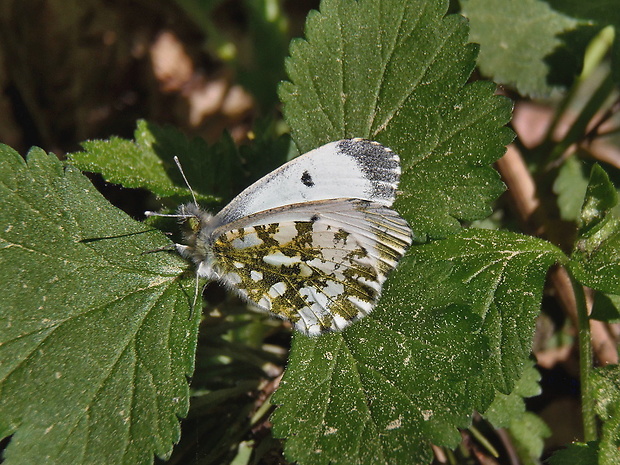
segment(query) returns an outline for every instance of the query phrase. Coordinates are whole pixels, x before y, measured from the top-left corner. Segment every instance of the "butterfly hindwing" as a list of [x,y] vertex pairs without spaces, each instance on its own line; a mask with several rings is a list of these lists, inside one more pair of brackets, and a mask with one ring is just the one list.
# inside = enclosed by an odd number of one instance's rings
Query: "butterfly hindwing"
[[328,330],[340,330],[372,311],[378,299],[387,274],[394,268],[411,241],[408,224],[395,211],[378,203],[355,199],[334,199],[286,206],[252,215],[221,227],[214,231],[212,244],[214,273],[240,295],[260,308],[292,322],[298,330],[310,335],[317,335]]

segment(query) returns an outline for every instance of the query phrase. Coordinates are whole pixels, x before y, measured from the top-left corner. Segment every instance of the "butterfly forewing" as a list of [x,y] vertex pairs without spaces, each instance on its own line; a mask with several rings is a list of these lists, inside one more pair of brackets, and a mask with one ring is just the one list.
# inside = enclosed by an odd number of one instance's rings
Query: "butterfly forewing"
[[354,199],[335,199],[286,206],[249,216],[219,228],[213,232],[213,268],[218,276],[240,295],[260,308],[292,322],[298,330],[309,335],[317,335],[329,330],[340,330],[373,310],[387,275],[394,267],[412,241],[408,224],[392,210],[378,203]]
[[225,224],[255,213],[293,204],[343,198],[353,198],[371,201],[390,207],[394,201],[401,172],[399,156],[389,149],[376,142],[360,139],[346,139],[340,141],[332,142],[313,150],[294,159],[268,174],[247,188],[216,215],[219,224]]

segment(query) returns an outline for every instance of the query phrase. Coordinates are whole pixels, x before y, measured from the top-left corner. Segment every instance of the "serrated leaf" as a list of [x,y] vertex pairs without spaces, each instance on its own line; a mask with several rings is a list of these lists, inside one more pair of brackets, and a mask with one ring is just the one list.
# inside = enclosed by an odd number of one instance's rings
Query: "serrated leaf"
[[542,454],[544,444],[543,439],[552,433],[544,422],[538,416],[526,411],[524,398],[538,395],[542,391],[539,385],[540,375],[534,364],[530,361],[523,372],[521,378],[517,381],[513,390],[510,394],[497,393],[493,402],[484,414],[485,418],[497,428],[507,428],[515,446],[521,452],[520,457],[527,463],[536,463]]
[[484,417],[492,423],[496,428],[509,427],[510,423],[518,417],[525,413],[525,404],[522,398],[537,396],[541,391],[539,384],[540,378],[540,374],[530,360],[522,375],[515,385],[513,390],[508,394],[498,393],[490,407],[484,412]]
[[598,165],[594,165],[591,174],[581,214],[581,229],[571,257],[571,267],[576,277],[584,284],[594,289],[614,294],[620,294],[620,240],[620,221],[614,214],[612,210],[618,203],[618,195],[606,172]]
[[481,230],[468,230],[449,239],[412,247],[388,282],[378,308],[370,315],[343,333],[314,338],[294,335],[290,362],[274,401],[279,406],[273,416],[274,432],[281,437],[287,437],[286,448],[287,457],[305,464],[424,463],[428,457],[428,444],[454,446],[461,440],[456,428],[468,426],[472,410],[486,411],[497,391],[509,393],[520,376],[530,353],[535,317],[538,312],[547,267],[564,257],[556,247],[540,240],[515,234]]
[[180,131],[171,127],[163,128],[148,122],[140,120],[134,133],[135,140],[131,141],[116,137],[105,140],[93,140],[82,143],[85,151],[69,154],[70,161],[81,170],[101,173],[106,181],[122,185],[129,188],[145,188],[161,197],[189,197],[189,192],[179,170],[173,161],[174,156],[178,157],[190,183],[200,200],[212,202],[219,197],[230,198],[233,190],[232,185],[234,176],[239,176],[239,162],[234,145],[230,139],[225,137],[215,146],[209,147],[202,138],[187,139]]
[[509,433],[523,465],[536,465],[540,464],[540,458],[544,449],[544,439],[550,437],[552,433],[550,429],[542,419],[536,415],[530,412],[525,412],[523,415],[517,418],[512,422],[509,428]]
[[288,134],[276,137],[273,123],[268,120],[259,120],[255,125],[253,131],[254,137],[251,144],[240,146],[239,151],[243,163],[244,169],[250,175],[244,179],[245,185],[251,184],[288,161],[290,150],[294,147]]
[[470,40],[480,44],[479,67],[484,74],[503,84],[514,85],[522,95],[538,96],[548,94],[551,89],[547,82],[549,66],[544,59],[563,43],[558,36],[563,33],[574,29],[578,24],[575,19],[553,10],[547,3],[541,0],[504,1],[499,9],[495,0],[461,0],[463,14],[470,20],[471,28]]
[[400,155],[403,169],[400,188],[403,192],[395,205],[411,226],[416,240],[445,237],[460,230],[460,220],[474,220],[490,215],[490,204],[503,190],[503,185],[490,164],[502,156],[513,135],[504,125],[510,118],[511,102],[493,94],[495,87],[487,82],[465,85],[475,64],[476,47],[467,42],[467,24],[461,16],[443,17],[447,6],[444,2],[395,0],[388,3],[371,0],[323,0],[320,11],[309,14],[306,26],[306,39],[293,42],[286,66],[290,81],[280,85],[279,94],[296,144],[302,153],[327,142],[348,137],[364,137],[382,142]]
[[151,463],[154,455],[166,456],[179,438],[179,418],[188,413],[188,376],[192,373],[198,314],[189,319],[189,298],[177,279],[185,268],[184,262],[170,253],[142,254],[170,243],[164,236],[134,221],[108,203],[74,167],[64,167],[55,156],[33,148],[26,162],[13,150],[3,145],[0,149],[0,280],[4,285],[0,298],[0,437],[14,434],[5,452],[5,464]]
[[599,463],[602,465],[615,465],[620,463],[620,368],[617,364],[604,367],[598,368],[592,373],[592,386],[596,399],[596,412],[602,422],[601,434],[599,444]]

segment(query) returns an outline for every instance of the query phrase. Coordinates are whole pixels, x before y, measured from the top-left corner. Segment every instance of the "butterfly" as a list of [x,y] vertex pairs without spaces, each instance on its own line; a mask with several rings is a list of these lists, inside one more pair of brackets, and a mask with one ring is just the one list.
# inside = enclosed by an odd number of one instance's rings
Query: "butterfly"
[[179,253],[195,263],[197,276],[217,281],[257,308],[290,321],[297,330],[309,336],[316,336],[329,331],[340,331],[372,311],[376,305],[388,273],[395,268],[412,241],[411,231],[406,221],[390,208],[395,199],[401,171],[398,154],[376,142],[357,138],[331,142],[296,158],[263,177],[244,190],[215,216],[200,208],[196,201],[181,206],[177,215],[184,224],[184,244],[174,244]]

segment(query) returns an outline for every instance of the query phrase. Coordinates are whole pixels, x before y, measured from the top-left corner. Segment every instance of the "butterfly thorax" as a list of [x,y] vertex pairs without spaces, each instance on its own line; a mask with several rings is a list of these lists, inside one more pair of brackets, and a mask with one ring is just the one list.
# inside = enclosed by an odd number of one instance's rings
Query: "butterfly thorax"
[[221,276],[214,267],[216,262],[213,251],[213,232],[219,223],[216,217],[202,209],[194,203],[189,203],[179,207],[179,215],[182,215],[182,225],[184,241],[185,245],[177,244],[177,250],[184,256],[190,259],[196,264],[198,275],[210,279],[217,279]]

